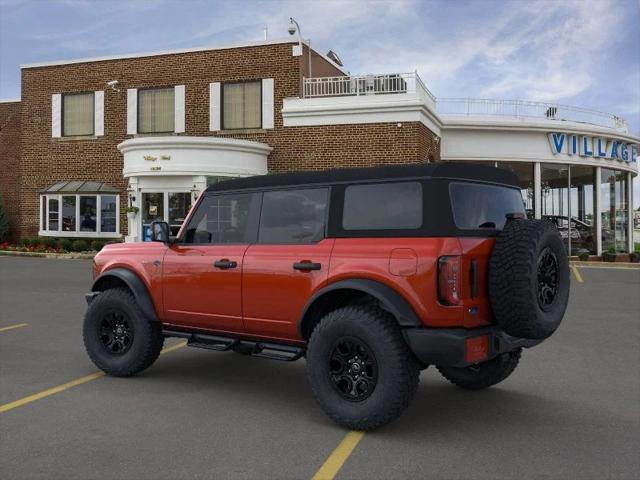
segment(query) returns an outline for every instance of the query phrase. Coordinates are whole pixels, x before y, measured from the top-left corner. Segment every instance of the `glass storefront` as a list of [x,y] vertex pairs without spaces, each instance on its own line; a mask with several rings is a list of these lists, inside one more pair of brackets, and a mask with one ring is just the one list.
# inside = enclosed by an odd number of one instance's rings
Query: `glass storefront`
[[574,256],[582,250],[586,250],[590,253],[595,254],[597,250],[596,239],[596,231],[594,214],[595,212],[595,168],[590,166],[586,166],[570,165],[570,216],[571,220],[570,224],[571,232],[571,251]]
[[569,239],[576,233],[571,232],[569,217],[569,166],[557,164],[541,164],[541,212],[542,218],[547,219],[557,227],[562,237],[568,252],[569,252]]
[[[550,221],[558,228],[569,254],[575,256],[583,250],[595,255],[598,251],[597,238],[597,228],[601,229],[602,241],[602,252],[613,249],[617,252],[628,252],[629,206],[628,173],[616,170],[601,168],[600,200],[596,195],[596,167],[581,165],[557,164],[540,162],[540,199],[539,204],[541,217]],[[519,177],[522,196],[529,219],[534,217],[536,201],[535,196],[535,162],[501,162],[494,162],[495,166],[512,171]],[[598,199],[600,201],[601,215],[599,227],[596,217],[596,208]]]
[[601,209],[602,251],[628,252],[629,207],[628,203],[627,180],[628,173],[604,168],[601,171],[601,183],[600,187]]

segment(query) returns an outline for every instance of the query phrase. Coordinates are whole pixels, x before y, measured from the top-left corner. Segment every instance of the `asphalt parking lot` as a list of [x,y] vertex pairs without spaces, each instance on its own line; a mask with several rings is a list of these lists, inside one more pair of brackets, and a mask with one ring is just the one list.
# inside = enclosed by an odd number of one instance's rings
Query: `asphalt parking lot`
[[[85,307],[83,293],[90,287],[90,261],[0,257],[0,476],[4,479],[180,479],[185,478],[312,479],[348,433],[331,423],[318,408],[306,383],[304,360],[290,364],[188,348],[173,348],[141,375],[125,380],[93,374],[97,371],[84,352],[80,327]],[[540,346],[526,351],[516,372],[499,386],[480,392],[466,392],[446,383],[432,367],[422,373],[420,388],[410,409],[397,422],[363,436],[347,459],[335,478],[376,479],[517,479],[533,478],[592,479],[640,479],[640,270],[580,268],[577,277],[573,274],[570,307],[559,332]],[[33,395],[45,390],[50,394],[41,398]],[[166,347],[176,346],[177,341],[166,342]]]

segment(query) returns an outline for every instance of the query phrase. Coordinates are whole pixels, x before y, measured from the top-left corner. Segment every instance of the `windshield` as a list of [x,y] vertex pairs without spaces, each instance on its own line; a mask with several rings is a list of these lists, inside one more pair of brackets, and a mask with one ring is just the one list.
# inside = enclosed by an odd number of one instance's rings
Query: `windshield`
[[452,182],[449,187],[454,218],[457,228],[465,230],[490,229],[502,229],[506,221],[506,214],[511,213],[518,213],[525,214],[525,208],[520,191],[518,189],[492,185],[456,182]]

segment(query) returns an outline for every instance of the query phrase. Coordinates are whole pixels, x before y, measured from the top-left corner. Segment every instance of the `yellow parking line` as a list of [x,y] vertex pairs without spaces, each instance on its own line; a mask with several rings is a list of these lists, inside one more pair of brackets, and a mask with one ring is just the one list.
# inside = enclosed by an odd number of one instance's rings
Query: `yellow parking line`
[[28,326],[28,324],[26,323],[23,323],[19,324],[11,325],[9,326],[0,328],[0,332],[2,332],[10,330]]
[[349,431],[341,442],[331,454],[313,477],[312,480],[333,480],[335,476],[361,440],[364,436],[364,432],[356,431]]
[[578,283],[583,283],[583,280],[580,273],[575,265],[571,265],[571,268]]
[[[103,372],[99,371],[94,373],[71,381],[66,383],[23,398],[0,406],[0,414],[22,406],[61,392],[73,387],[89,382],[107,375]],[[186,342],[182,342],[170,347],[164,348],[161,352],[161,354],[168,353],[183,347],[186,345]]]

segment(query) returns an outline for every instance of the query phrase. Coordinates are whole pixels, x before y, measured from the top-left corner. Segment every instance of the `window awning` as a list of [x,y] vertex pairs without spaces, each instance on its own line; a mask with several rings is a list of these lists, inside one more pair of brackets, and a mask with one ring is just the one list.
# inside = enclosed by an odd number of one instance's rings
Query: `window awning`
[[87,194],[91,193],[98,194],[115,194],[120,193],[120,190],[103,182],[89,181],[79,181],[76,180],[72,181],[64,181],[56,183],[41,191],[42,194],[52,193],[61,194]]

